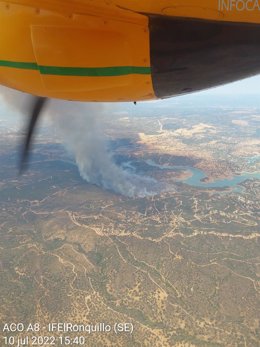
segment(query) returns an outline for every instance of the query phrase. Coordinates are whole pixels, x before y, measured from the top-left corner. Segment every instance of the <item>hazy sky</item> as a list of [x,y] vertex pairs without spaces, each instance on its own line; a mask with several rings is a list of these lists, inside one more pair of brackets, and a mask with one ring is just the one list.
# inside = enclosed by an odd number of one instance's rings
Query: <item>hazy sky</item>
[[223,86],[218,87],[207,90],[206,93],[217,94],[259,94],[260,96],[260,75],[258,75],[253,77],[245,79],[240,81],[227,84]]

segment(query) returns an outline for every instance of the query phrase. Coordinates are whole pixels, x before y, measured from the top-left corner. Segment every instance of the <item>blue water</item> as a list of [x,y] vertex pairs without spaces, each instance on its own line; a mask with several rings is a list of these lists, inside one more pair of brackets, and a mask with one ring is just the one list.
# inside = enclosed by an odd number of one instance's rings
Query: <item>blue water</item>
[[244,173],[241,175],[233,177],[229,179],[220,179],[213,182],[205,183],[201,181],[207,177],[203,171],[199,169],[188,166],[175,166],[161,165],[157,164],[151,160],[147,160],[146,163],[151,166],[159,168],[162,170],[172,170],[176,172],[185,170],[191,172],[192,176],[186,179],[181,179],[176,181],[182,182],[191,186],[199,187],[204,188],[219,188],[234,187],[248,179],[260,179],[260,172],[254,173]]
[[260,155],[256,155],[248,159],[248,164],[254,164],[260,161]]

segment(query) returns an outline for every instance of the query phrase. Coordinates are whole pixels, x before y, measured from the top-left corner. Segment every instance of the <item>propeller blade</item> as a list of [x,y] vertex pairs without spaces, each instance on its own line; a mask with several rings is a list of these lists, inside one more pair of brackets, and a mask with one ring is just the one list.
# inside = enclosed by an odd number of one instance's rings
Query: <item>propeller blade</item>
[[28,162],[30,147],[31,149],[31,144],[33,135],[35,128],[36,125],[42,110],[47,100],[47,98],[43,97],[34,97],[34,99],[32,105],[30,117],[27,127],[26,136],[25,141],[23,145],[21,156],[19,168],[19,173],[22,174],[25,170]]

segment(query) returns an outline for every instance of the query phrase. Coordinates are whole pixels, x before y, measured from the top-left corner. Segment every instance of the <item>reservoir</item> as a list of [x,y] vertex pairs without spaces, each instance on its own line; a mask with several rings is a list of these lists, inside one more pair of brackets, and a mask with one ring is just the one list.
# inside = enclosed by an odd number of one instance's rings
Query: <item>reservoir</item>
[[245,173],[226,179],[220,179],[213,182],[203,182],[202,180],[207,177],[203,171],[199,169],[188,166],[178,166],[160,165],[149,159],[145,161],[147,165],[158,168],[162,170],[171,170],[176,172],[181,171],[189,171],[192,175],[186,179],[175,180],[178,182],[182,182],[191,186],[203,188],[217,188],[234,187],[248,179],[260,179],[260,172],[250,173],[245,172]]

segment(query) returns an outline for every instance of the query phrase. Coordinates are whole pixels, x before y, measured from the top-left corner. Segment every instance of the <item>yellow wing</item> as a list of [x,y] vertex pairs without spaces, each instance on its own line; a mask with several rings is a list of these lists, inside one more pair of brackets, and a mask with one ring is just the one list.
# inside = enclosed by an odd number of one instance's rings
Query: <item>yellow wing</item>
[[39,96],[84,101],[133,101],[167,97],[206,88],[252,75],[260,72],[260,0],[161,0],[97,0],[93,1],[87,0],[20,0],[0,1],[0,84]]

